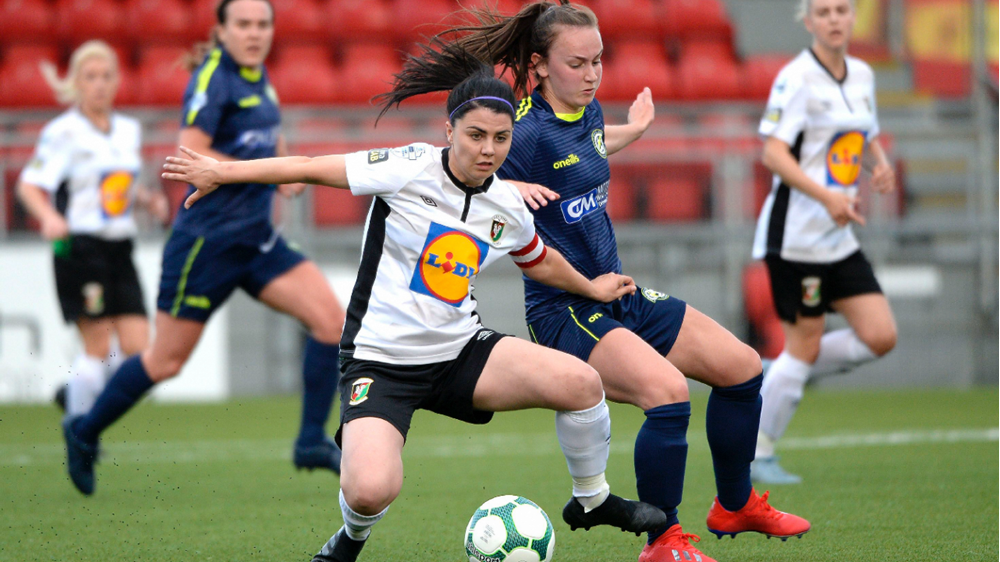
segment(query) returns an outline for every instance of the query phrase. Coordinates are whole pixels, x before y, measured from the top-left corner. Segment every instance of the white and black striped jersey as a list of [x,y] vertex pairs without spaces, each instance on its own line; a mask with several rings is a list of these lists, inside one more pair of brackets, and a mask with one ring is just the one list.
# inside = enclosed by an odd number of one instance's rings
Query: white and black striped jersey
[[112,114],[110,131],[106,133],[98,129],[74,107],[65,112],[44,127],[33,158],[21,173],[21,181],[41,187],[54,195],[57,209],[66,217],[70,233],[90,235],[110,240],[129,238],[136,234],[136,227],[133,217],[134,185],[140,171],[141,127],[137,120],[117,114]]
[[453,176],[448,166],[448,150],[420,143],[400,148],[373,150],[346,155],[347,179],[353,194],[376,196],[367,217],[360,268],[348,308],[341,353],[359,359],[406,365],[427,364],[455,359],[472,336],[482,327],[471,292],[481,270],[508,253],[520,267],[531,267],[543,259],[547,250],[536,234],[533,219],[516,187],[492,176],[480,187],[468,187]]
[[[787,143],[807,176],[824,187],[856,195],[865,147],[879,134],[875,97],[874,71],[864,62],[849,55],[846,59],[846,75],[838,81],[808,48],[786,65],[775,80],[759,130],[760,136],[777,138]],[[753,250],[754,258],[774,255],[790,261],[828,263],[843,259],[858,250],[859,244],[850,226],[839,227],[820,202],[787,185],[775,174],[772,190],[763,205],[757,226]]]

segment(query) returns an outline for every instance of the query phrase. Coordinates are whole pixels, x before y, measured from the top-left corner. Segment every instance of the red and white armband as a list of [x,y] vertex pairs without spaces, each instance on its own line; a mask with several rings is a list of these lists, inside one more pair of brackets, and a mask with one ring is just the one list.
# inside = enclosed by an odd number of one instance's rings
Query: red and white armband
[[521,249],[511,252],[510,255],[517,266],[523,269],[527,269],[533,267],[543,261],[547,252],[547,248],[536,233],[531,242]]

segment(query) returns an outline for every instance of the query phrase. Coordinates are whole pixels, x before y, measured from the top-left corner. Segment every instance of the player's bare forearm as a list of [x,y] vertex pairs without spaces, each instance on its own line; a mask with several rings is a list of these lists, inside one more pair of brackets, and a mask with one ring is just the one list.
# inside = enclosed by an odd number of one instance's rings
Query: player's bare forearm
[[635,293],[635,285],[632,278],[614,273],[605,274],[591,281],[572,267],[559,252],[549,247],[543,260],[533,267],[522,270],[528,277],[538,282],[601,302],[610,302],[627,294]]
[[640,138],[646,130],[637,124],[627,124],[625,125],[617,125],[605,126],[605,136],[604,141],[608,155],[614,154]]
[[789,145],[774,137],[769,137],[765,142],[762,159],[762,163],[773,173],[777,175],[788,185],[825,204],[830,192],[807,176],[791,153]]
[[51,216],[58,215],[58,212],[53,205],[44,189],[33,184],[27,183],[22,181],[18,184],[17,193],[20,201],[24,207],[32,217],[38,220],[43,221]]
[[244,161],[222,162],[218,165],[220,184],[239,183],[258,183],[273,184],[304,183],[348,189],[345,160],[341,154],[320,157],[290,156]]
[[886,166],[890,166],[888,158],[877,137],[869,142],[868,149],[865,154],[862,163],[866,171],[871,172],[880,165]]

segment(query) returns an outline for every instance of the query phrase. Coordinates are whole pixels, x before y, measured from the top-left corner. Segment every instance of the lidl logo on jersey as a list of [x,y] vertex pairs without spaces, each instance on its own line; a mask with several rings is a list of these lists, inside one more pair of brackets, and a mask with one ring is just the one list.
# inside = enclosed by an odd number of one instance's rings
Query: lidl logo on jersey
[[135,175],[129,171],[114,171],[105,174],[102,178],[100,185],[100,189],[103,217],[108,218],[119,217],[124,215],[128,212],[131,201],[129,193]]
[[564,219],[569,225],[580,221],[584,217],[595,212],[601,211],[606,207],[608,195],[609,182],[606,182],[583,195],[564,201],[560,204]]
[[458,308],[468,295],[472,280],[478,273],[488,253],[488,245],[466,233],[432,222],[410,284],[410,289],[418,293],[430,296]]
[[835,135],[831,141],[826,158],[828,186],[852,187],[856,185],[861,168],[861,164],[866,136],[864,132],[858,131],[847,131]]

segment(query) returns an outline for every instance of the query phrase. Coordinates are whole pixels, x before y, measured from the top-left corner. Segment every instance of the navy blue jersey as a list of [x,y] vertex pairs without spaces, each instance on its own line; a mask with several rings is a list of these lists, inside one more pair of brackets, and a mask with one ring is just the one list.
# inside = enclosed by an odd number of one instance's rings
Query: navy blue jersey
[[[212,149],[240,160],[258,159],[276,156],[280,119],[277,96],[264,69],[256,70],[240,67],[226,51],[220,47],[210,52],[203,63],[193,74],[184,95],[182,127],[197,127],[212,137]],[[181,208],[174,223],[174,229],[199,236],[232,238],[236,236],[249,242],[266,240],[270,234],[271,203],[276,186],[261,184],[235,184],[223,186],[188,209]],[[195,190],[190,186],[189,194]]]
[[[604,138],[604,118],[600,105],[595,99],[579,114],[557,116],[537,89],[531,96],[522,100],[517,112],[510,153],[497,173],[500,178],[541,184],[559,193],[562,198],[533,212],[537,231],[546,245],[556,248],[575,268],[589,279],[611,272],[621,273],[621,268],[614,231],[606,209],[610,175]],[[528,322],[579,301],[579,297],[525,278],[525,297]]]

